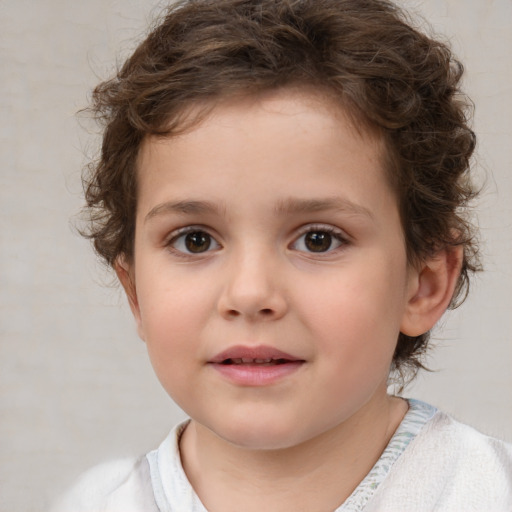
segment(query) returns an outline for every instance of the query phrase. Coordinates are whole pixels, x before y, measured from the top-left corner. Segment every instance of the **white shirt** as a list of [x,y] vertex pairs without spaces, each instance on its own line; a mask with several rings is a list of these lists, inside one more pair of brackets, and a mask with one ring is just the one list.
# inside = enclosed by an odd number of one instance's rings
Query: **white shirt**
[[[488,437],[467,426],[460,423],[429,405],[415,400],[409,400],[409,410],[378,461],[348,499],[333,512],[428,512],[467,512],[471,511],[512,512],[512,445]],[[52,512],[207,512],[185,475],[179,456],[179,438],[185,427],[186,421],[174,428],[159,448],[136,460],[132,459],[110,462],[97,467],[85,474],[70,492],[66,495]]]

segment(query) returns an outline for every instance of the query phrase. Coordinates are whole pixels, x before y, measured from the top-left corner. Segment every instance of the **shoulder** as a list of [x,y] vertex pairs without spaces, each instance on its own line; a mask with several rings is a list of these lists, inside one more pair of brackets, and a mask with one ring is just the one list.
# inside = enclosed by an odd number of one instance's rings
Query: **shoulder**
[[438,411],[425,425],[397,462],[379,491],[379,501],[386,505],[378,510],[388,510],[386,506],[393,506],[395,510],[407,509],[420,511],[427,510],[453,511],[466,510],[488,510],[493,512],[512,511],[512,445],[485,435],[472,428],[457,421],[445,413]]
[[59,500],[50,511],[54,512],[149,512],[155,509],[151,487],[149,468],[145,457],[139,458],[130,458],[106,462],[87,471],[77,481]]
[[461,473],[473,475],[480,475],[485,471],[494,471],[497,477],[507,476],[508,482],[512,482],[512,445],[505,442],[483,434],[475,429],[459,422],[443,412],[438,412],[426,426],[425,430],[418,438],[418,450],[424,449],[427,453],[435,451],[440,458],[449,460],[452,466],[459,469]]

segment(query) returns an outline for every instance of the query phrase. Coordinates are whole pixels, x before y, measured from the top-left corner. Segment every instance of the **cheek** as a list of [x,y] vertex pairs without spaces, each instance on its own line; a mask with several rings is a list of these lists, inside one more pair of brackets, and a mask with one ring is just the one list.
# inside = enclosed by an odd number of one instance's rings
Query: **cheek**
[[363,265],[359,268],[351,267],[346,273],[342,271],[328,276],[314,287],[307,286],[303,283],[298,284],[301,288],[310,290],[309,294],[303,294],[301,307],[303,321],[308,324],[309,329],[317,334],[319,341],[323,339],[324,351],[334,357],[341,352],[352,360],[366,358],[373,360],[393,351],[397,339],[404,306],[403,284],[400,276],[393,272],[391,265]]
[[[176,279],[154,279],[146,281],[138,291],[141,319],[141,325],[149,354],[157,374],[165,373],[176,375],[187,361],[199,356],[197,348],[207,317],[211,310],[211,299],[204,286],[184,286]],[[169,372],[169,368],[173,368],[173,372]]]
[[197,279],[190,279],[178,272],[170,272],[165,265],[153,265],[149,272],[137,278],[137,292],[142,319],[148,338],[161,338],[167,331],[168,335],[178,335],[189,329],[194,329],[198,324],[211,300],[211,287],[205,285],[204,281]]

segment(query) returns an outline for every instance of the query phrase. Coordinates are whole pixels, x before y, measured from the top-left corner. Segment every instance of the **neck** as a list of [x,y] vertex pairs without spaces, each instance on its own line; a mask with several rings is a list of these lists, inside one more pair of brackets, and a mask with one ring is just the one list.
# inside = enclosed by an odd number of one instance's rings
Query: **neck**
[[314,438],[292,447],[278,450],[252,450],[234,445],[222,439],[205,427],[192,420],[183,435],[180,446],[183,467],[191,484],[205,506],[210,512],[255,511],[279,512],[293,510],[323,511],[333,510],[343,503],[375,464],[391,438],[407,410],[407,403],[400,399],[386,396],[385,400],[372,400],[346,421]]

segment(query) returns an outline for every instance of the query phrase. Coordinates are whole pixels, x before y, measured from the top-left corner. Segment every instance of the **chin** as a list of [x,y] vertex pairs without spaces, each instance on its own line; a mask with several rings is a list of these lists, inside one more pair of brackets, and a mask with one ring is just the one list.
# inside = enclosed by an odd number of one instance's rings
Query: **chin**
[[278,450],[290,448],[308,439],[298,439],[297,425],[293,423],[286,424],[277,422],[271,419],[265,422],[260,418],[251,421],[248,417],[243,421],[234,421],[227,425],[217,425],[213,428],[209,427],[216,435],[232,445],[249,450]]

